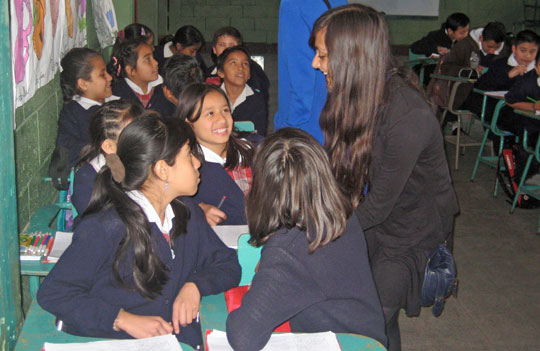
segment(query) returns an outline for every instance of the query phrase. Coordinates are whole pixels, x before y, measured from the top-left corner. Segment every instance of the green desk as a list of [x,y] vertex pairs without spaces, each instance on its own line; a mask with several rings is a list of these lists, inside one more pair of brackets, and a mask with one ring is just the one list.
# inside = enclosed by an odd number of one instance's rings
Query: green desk
[[416,57],[418,58],[414,59],[404,62],[404,65],[412,68],[413,67],[418,65],[422,65],[420,66],[419,79],[421,87],[424,83],[425,69],[425,67],[431,65],[435,65],[438,63],[439,57]]
[[[225,331],[226,329],[227,310],[226,308],[224,294],[220,294],[203,297],[200,310],[201,325],[204,336],[207,329],[215,329]],[[371,338],[361,335],[340,333],[336,333],[339,342],[343,351],[382,351],[386,350],[382,344]]]
[[[77,343],[97,341],[104,339],[91,338],[72,335],[56,330],[54,323],[55,319],[53,315],[45,311],[38,305],[37,301],[33,300],[27,315],[16,345],[15,351],[40,351],[45,342],[58,343]],[[181,343],[183,350],[194,350],[191,346]]]

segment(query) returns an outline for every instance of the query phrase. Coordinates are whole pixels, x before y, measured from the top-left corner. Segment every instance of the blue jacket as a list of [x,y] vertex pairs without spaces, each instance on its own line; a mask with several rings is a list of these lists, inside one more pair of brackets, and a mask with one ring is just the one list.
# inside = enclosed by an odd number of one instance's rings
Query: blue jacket
[[[176,106],[168,100],[165,96],[163,92],[163,84],[155,86],[153,94],[146,108],[148,110],[153,110],[159,112],[163,116],[168,117],[172,117],[175,111]],[[142,106],[141,102],[130,87],[123,78],[117,81],[113,86],[113,94],[133,103]]]
[[58,122],[58,130],[56,142],[56,146],[63,146],[69,150],[70,165],[74,167],[80,157],[80,153],[82,149],[89,141],[89,124],[93,114],[99,107],[98,105],[92,106],[87,110],[80,105],[77,101],[73,100],[63,106],[60,112]]
[[224,195],[227,196],[220,209],[227,214],[227,219],[219,224],[224,225],[244,225],[248,223],[245,214],[245,206],[244,195],[242,191],[224,168],[218,163],[207,162],[205,161],[199,169],[201,181],[199,185],[198,191],[193,198],[198,203],[206,203],[217,207]]
[[72,202],[79,215],[82,215],[88,206],[92,193],[97,174],[93,167],[90,163],[87,163],[79,169],[75,174],[74,179],[73,189]]
[[[327,89],[324,75],[318,70],[313,69],[311,65],[315,52],[308,43],[313,25],[316,19],[328,9],[323,1],[314,1],[309,3],[303,0],[282,0],[279,13],[278,50],[278,110],[274,118],[274,130],[290,126],[302,129],[314,136],[320,143],[324,143],[324,138],[319,125],[319,117],[327,97]],[[347,4],[346,0],[330,0],[330,4],[334,7]]]
[[366,335],[386,344],[384,317],[371,271],[365,238],[357,216],[353,214],[348,222],[347,228],[342,236],[310,254],[305,232],[297,228],[279,230],[269,238],[262,250],[259,268],[253,279],[250,289],[243,298],[241,307],[229,314],[226,327],[228,339],[234,350],[260,350],[267,342],[274,328],[289,319],[292,332],[317,332],[328,331]]
[[[190,198],[183,198],[184,203],[188,206],[191,214],[187,229],[187,233],[176,238],[174,244],[174,260],[167,242],[155,224],[151,224],[152,241],[159,257],[169,270],[169,279],[163,287],[162,293],[153,300],[145,298],[137,292],[120,287],[113,276],[112,265],[118,246],[125,236],[125,228],[116,211],[112,208],[84,217],[75,230],[72,243],[40,286],[37,298],[40,305],[63,321],[67,331],[76,335],[106,338],[131,338],[127,333],[113,331],[112,326],[120,308],[137,315],[158,315],[170,323],[172,316],[172,305],[182,286],[187,282],[195,282],[202,296],[220,293],[239,284],[241,270],[234,250],[227,248],[208,225],[201,209]],[[181,328],[181,332],[177,337],[180,341],[194,346],[202,343],[200,325],[194,321],[190,325]],[[133,286],[132,269],[124,265],[120,273],[125,282]],[[128,252],[126,259],[132,258],[133,252]]]

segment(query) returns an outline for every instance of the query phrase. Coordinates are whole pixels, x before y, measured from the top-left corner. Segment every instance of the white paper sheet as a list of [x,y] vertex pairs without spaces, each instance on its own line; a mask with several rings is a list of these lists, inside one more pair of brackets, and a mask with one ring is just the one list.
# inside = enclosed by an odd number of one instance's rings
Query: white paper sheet
[[73,232],[65,232],[57,231],[55,235],[53,246],[49,255],[47,259],[50,262],[57,262],[60,257],[67,248],[71,243],[73,235]]
[[45,343],[44,346],[45,351],[127,351],[183,351],[175,335],[169,334],[160,336],[142,339],[124,340],[111,340],[83,343],[67,343],[65,344]]
[[246,225],[222,225],[220,226],[213,226],[212,228],[216,233],[220,239],[224,242],[224,244],[230,248],[237,249],[238,247],[238,239],[242,234],[249,233],[249,227]]

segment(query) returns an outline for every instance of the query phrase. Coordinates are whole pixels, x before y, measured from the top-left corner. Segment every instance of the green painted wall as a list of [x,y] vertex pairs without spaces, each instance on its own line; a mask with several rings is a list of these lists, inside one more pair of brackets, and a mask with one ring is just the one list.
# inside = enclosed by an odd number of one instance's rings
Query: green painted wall
[[[242,33],[247,42],[272,43],[277,43],[277,32],[279,5],[280,0],[148,0],[138,1],[139,13],[139,22],[147,24],[160,36],[167,34],[173,34],[180,26],[190,24],[200,29],[207,41],[211,40],[214,32],[219,27],[229,25],[237,27]],[[499,20],[507,26],[508,31],[512,30],[513,23],[520,21],[523,17],[521,1],[515,0],[440,0],[440,17],[401,17],[391,16],[387,18],[393,45],[408,45],[428,32],[439,28],[449,14],[456,12],[465,12],[471,19],[473,27],[484,26],[488,21]],[[310,1],[320,0],[305,0],[307,5]]]

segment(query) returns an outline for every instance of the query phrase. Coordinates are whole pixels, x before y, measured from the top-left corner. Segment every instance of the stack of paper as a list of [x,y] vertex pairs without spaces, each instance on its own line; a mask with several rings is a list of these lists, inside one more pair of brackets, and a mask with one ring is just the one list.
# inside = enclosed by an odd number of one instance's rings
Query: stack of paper
[[53,245],[50,253],[48,257],[47,256],[47,261],[52,262],[57,262],[60,257],[67,248],[71,243],[73,234],[72,232],[63,232],[57,231],[55,236]]
[[[319,333],[274,333],[262,351],[340,351],[341,349],[336,336],[333,332],[321,332]],[[234,351],[227,341],[226,333],[218,330],[213,330],[208,332],[206,337],[208,349],[212,351]]]
[[82,343],[68,343],[64,344],[44,343],[44,351],[126,351],[146,351],[150,350],[169,351],[183,351],[175,335],[169,334],[160,336],[142,339],[124,340],[112,340]]

